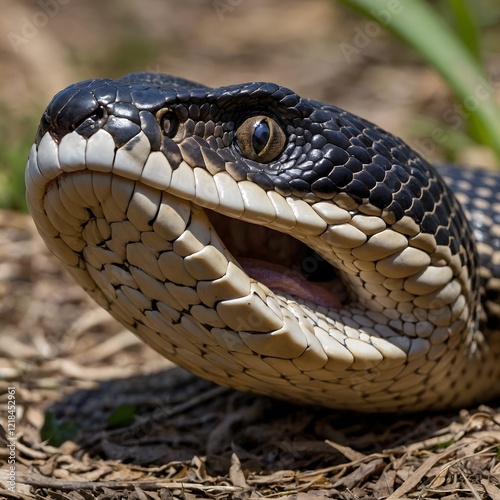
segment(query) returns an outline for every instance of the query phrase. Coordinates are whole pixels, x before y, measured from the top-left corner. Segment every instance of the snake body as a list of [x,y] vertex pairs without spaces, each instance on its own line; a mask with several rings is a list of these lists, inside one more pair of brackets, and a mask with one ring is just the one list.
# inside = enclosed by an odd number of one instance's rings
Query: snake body
[[99,305],[161,354],[200,376],[226,386],[299,402],[360,411],[408,411],[466,405],[500,394],[499,284],[500,280],[500,176],[480,171],[472,173],[448,166],[440,173],[399,139],[371,123],[333,106],[303,98],[289,89],[270,83],[251,83],[213,88],[165,75],[139,73],[117,79],[90,80],[74,84],[57,94],[44,112],[26,169],[27,198],[30,212],[43,239],[73,277]]

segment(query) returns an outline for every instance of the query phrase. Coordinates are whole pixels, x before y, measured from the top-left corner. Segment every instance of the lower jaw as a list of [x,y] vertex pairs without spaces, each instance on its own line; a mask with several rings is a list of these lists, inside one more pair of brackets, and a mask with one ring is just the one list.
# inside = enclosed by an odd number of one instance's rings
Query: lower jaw
[[[312,252],[301,242],[286,234],[275,231],[264,226],[255,225],[235,219],[228,218],[212,211],[206,210],[209,219],[218,235],[246,273],[250,277],[265,285],[276,294],[291,296],[325,308],[340,309],[342,305],[341,299],[332,292],[333,288],[338,288],[339,280],[333,275],[331,266],[312,256]],[[308,266],[320,281],[311,281],[305,278],[301,271]],[[317,270],[321,263],[322,271]]]

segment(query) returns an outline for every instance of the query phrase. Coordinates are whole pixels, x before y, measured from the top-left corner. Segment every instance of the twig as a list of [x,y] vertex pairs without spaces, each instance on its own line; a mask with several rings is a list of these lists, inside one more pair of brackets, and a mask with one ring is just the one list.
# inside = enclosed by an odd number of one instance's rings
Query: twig
[[67,491],[90,490],[97,488],[108,488],[116,490],[121,489],[131,490],[137,487],[149,491],[156,491],[161,488],[165,488],[171,490],[179,489],[188,490],[196,490],[206,492],[239,492],[244,489],[238,486],[218,485],[204,485],[195,483],[181,482],[167,482],[159,481],[155,482],[127,481],[104,481],[100,482],[86,481],[70,481],[66,480],[49,478],[40,475],[30,477],[22,476],[18,478],[18,482],[28,485],[40,488],[53,488]]

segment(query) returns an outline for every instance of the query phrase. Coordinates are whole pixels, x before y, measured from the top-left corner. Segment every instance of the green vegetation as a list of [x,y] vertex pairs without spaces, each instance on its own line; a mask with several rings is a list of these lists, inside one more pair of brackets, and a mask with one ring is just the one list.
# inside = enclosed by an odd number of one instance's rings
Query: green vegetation
[[135,416],[136,412],[136,408],[130,405],[122,404],[117,407],[108,418],[107,422],[108,428],[113,429],[127,426],[133,423]]
[[46,413],[44,423],[40,433],[42,440],[47,442],[51,446],[59,447],[65,442],[72,439],[77,434],[77,426],[75,422],[65,422],[57,420],[54,411],[50,411]]
[[27,211],[25,197],[24,171],[30,149],[34,139],[35,133],[33,124],[38,122],[39,117],[32,120],[25,120],[21,123],[15,122],[9,123],[5,112],[0,112],[0,208],[24,211]]
[[434,6],[423,0],[404,1],[400,0],[339,0],[343,3],[375,21],[411,46],[444,78],[458,101],[455,116],[450,116],[458,128],[461,120],[466,120],[470,136],[478,143],[489,146],[493,150],[500,162],[500,113],[496,102],[494,90],[488,79],[482,63],[483,59],[478,27],[477,6],[466,0],[440,1]]

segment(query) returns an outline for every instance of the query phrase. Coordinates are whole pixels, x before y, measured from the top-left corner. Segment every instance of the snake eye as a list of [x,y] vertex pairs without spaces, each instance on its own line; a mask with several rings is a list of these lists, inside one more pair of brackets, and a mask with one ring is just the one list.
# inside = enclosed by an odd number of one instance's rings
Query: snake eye
[[261,115],[256,116],[252,116],[243,121],[236,131],[236,141],[242,153],[246,158],[263,163],[267,163],[275,159],[284,149],[286,142],[286,136],[279,124],[273,119],[267,116]]
[[177,115],[171,111],[167,111],[161,115],[160,120],[160,126],[162,130],[163,134],[171,138],[173,138],[177,133],[179,125],[179,121]]

